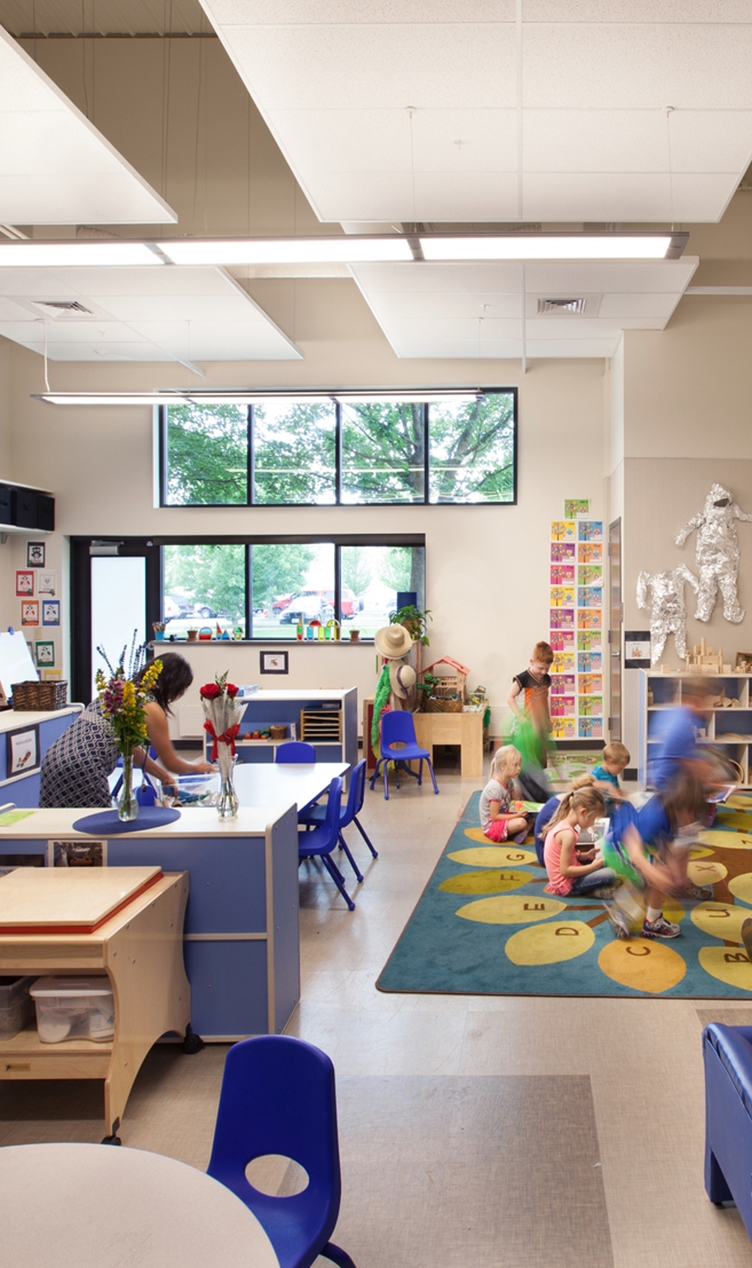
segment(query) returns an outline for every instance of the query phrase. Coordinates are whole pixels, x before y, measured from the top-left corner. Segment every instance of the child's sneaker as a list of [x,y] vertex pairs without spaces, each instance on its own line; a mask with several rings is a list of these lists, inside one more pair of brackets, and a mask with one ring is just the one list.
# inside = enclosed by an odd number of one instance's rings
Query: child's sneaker
[[677,891],[677,897],[680,899],[696,901],[700,902],[705,901],[712,901],[714,897],[713,887],[705,887],[696,885],[688,880]]
[[662,915],[656,920],[651,922],[645,919],[643,923],[642,934],[643,938],[653,939],[657,938],[666,939],[671,939],[681,935],[681,929],[679,925],[669,922]]
[[610,907],[605,908],[606,914],[610,922],[614,936],[619,940],[626,940],[630,938],[631,932],[628,919],[625,913],[613,903]]

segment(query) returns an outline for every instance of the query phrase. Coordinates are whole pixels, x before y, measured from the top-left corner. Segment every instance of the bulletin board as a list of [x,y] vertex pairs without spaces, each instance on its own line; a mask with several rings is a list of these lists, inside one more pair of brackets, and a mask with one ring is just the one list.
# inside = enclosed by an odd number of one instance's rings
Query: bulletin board
[[552,522],[549,550],[549,583],[550,643],[554,653],[551,675],[550,707],[553,740],[603,739],[604,652],[603,644],[604,545],[602,521],[590,518],[588,499],[568,499],[565,503],[565,512],[575,511],[576,517]]

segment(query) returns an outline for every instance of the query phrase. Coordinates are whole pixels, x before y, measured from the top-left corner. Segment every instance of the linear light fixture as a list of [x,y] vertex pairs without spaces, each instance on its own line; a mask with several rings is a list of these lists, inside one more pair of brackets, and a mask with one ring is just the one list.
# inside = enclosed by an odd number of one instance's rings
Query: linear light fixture
[[271,404],[277,401],[288,403],[316,403],[337,401],[350,404],[358,403],[427,402],[451,399],[466,402],[476,399],[483,389],[449,388],[439,392],[435,390],[421,392],[414,389],[389,391],[379,390],[342,393],[336,391],[326,392],[319,391],[288,393],[281,389],[267,392],[229,390],[225,393],[215,391],[173,390],[128,393],[124,392],[49,392],[32,394],[32,398],[52,405],[95,406],[106,406],[206,404]]
[[690,236],[686,232],[634,233],[590,233],[564,232],[550,233],[379,235],[266,239],[209,239],[165,238],[152,242],[120,240],[0,241],[0,267],[126,266],[139,265],[212,266],[395,263],[551,260],[644,260],[679,259]]
[[425,260],[435,262],[469,261],[586,260],[656,260],[670,258],[669,253],[675,246],[675,238],[689,236],[669,233],[659,234],[623,234],[605,233],[601,235],[565,233],[554,235],[545,234],[494,236],[421,237],[420,242]]
[[308,238],[241,240],[216,240],[164,239],[160,244],[161,251],[175,264],[192,265],[322,264],[380,262],[411,262],[414,256],[407,239],[397,234],[383,237],[368,237],[346,236],[334,238]]
[[145,242],[69,240],[46,242],[30,240],[18,242],[0,240],[0,267],[70,267],[89,266],[110,267],[154,265],[163,265],[166,261]]

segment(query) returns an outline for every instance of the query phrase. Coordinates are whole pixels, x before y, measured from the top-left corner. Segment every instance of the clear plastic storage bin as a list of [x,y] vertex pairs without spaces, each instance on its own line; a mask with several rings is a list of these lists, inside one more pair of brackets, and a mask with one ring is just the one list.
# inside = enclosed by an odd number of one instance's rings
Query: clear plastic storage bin
[[[200,806],[215,806],[220,787],[220,776],[218,772],[177,775],[171,780],[169,785],[164,785],[154,780],[157,792],[157,804],[165,806],[179,806],[183,807]],[[177,798],[172,791],[177,788]]]
[[0,981],[0,1039],[10,1039],[32,1023],[34,1014],[34,1004],[29,995],[29,987],[34,980],[32,976],[21,977],[1,976]]
[[78,977],[63,978],[49,977],[38,979],[29,992],[36,1004],[37,1026],[40,1042],[57,1043],[72,1039],[85,1039],[103,1042],[114,1038],[114,1004],[111,984],[107,976],[95,976],[90,978]]

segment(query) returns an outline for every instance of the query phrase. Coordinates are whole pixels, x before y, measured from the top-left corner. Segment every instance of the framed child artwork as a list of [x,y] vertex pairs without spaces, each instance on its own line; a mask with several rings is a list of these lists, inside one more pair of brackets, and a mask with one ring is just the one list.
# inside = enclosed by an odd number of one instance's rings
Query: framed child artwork
[[50,666],[54,666],[55,660],[55,649],[53,640],[40,640],[35,642],[35,658],[37,667]]
[[45,563],[45,542],[27,542],[27,568],[32,567],[44,567]]
[[573,629],[574,625],[574,611],[570,608],[558,608],[550,610],[550,629]]
[[572,630],[566,631],[555,630],[550,632],[549,639],[550,644],[554,653],[569,652],[574,649],[574,633]]
[[552,587],[573,585],[575,580],[575,570],[574,565],[560,564],[552,564],[550,572],[550,583]]
[[54,571],[46,571],[42,570],[37,573],[36,581],[37,583],[37,596],[47,595],[55,596],[57,592],[57,573]]
[[576,538],[576,528],[577,526],[575,521],[554,521],[551,525],[551,537],[554,542],[574,542]]
[[21,603],[21,622],[22,626],[37,626],[40,624],[39,613],[39,600],[28,600]]
[[565,586],[552,586],[550,592],[550,601],[552,607],[572,607],[574,604],[574,588]]
[[6,734],[6,769],[8,778],[39,769],[40,761],[39,730],[38,726],[19,728]]
[[60,601],[56,599],[41,599],[42,621],[42,626],[60,626]]
[[579,542],[601,542],[603,538],[603,526],[602,521],[586,520],[577,521],[578,535]]
[[43,668],[41,672],[42,681],[62,681],[62,669],[52,668]]
[[556,540],[551,543],[550,559],[552,563],[558,563],[566,561],[574,561],[575,557],[576,547],[574,541],[562,541]]
[[602,586],[584,586],[578,588],[578,607],[602,608]]
[[578,652],[602,651],[602,633],[600,629],[579,629],[577,637]]
[[565,499],[564,508],[565,519],[584,517],[588,516],[590,512],[590,504],[589,499]]
[[29,570],[17,570],[15,575],[16,579],[16,596],[30,597],[34,595],[34,572]]
[[601,542],[581,541],[578,545],[578,562],[581,564],[601,564],[603,556],[603,548]]

